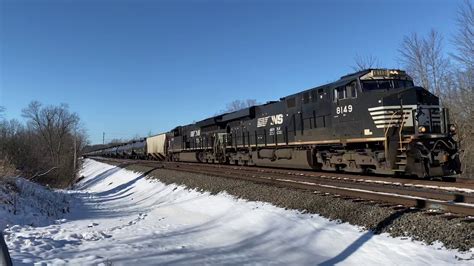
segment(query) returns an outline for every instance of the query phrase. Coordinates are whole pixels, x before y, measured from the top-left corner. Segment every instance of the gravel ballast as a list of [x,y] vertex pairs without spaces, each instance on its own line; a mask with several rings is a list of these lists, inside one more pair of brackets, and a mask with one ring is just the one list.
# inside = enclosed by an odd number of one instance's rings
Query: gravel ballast
[[[233,196],[247,200],[267,202],[283,208],[293,209],[314,214],[318,214],[329,219],[345,222],[372,230],[377,234],[382,233],[387,233],[394,237],[410,237],[415,240],[423,241],[427,244],[431,244],[436,241],[440,241],[448,248],[466,251],[474,247],[474,225],[473,220],[462,217],[449,218],[441,214],[429,214],[425,211],[402,208],[395,208],[373,203],[348,200],[328,195],[317,194],[310,191],[283,188],[241,180],[178,171],[159,168],[147,173],[150,177],[158,179],[163,183],[170,184],[184,185],[190,189],[195,189],[203,191],[208,191],[212,194],[217,194],[224,191]],[[130,171],[147,172],[153,169],[153,167],[135,164],[121,165]]]

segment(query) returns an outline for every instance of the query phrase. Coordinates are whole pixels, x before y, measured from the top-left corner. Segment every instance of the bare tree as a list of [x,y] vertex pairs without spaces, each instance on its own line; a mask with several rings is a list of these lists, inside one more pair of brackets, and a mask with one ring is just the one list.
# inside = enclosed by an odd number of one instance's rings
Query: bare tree
[[474,177],[474,81],[474,8],[472,2],[467,0],[460,6],[457,14],[458,30],[453,39],[453,43],[456,48],[457,52],[451,55],[454,60],[458,63],[452,71],[451,79],[444,98],[451,111],[451,119],[456,125],[458,129],[457,137],[460,143],[462,151],[460,155],[462,163],[462,168],[465,177]]
[[466,70],[469,69],[474,69],[474,7],[470,0],[465,0],[463,5],[459,8],[457,17],[458,31],[454,39],[454,44],[457,49],[457,53],[452,55],[456,60],[464,66]]
[[255,100],[257,99],[247,99],[246,102],[246,107],[250,107],[260,104]]
[[352,66],[352,69],[355,71],[361,71],[367,69],[375,68],[379,67],[380,64],[378,58],[372,55],[360,56],[362,55],[356,54],[356,56],[354,58],[354,64],[356,64]]
[[426,37],[419,37],[419,34],[414,33],[409,36],[405,36],[399,49],[400,56],[400,60],[404,65],[405,69],[410,73],[417,83],[422,85],[423,87],[439,96],[443,88],[443,83],[449,74],[450,63],[443,53],[443,38],[439,33],[432,29]]
[[219,112],[220,114],[225,113],[237,111],[246,108],[253,106],[258,105],[258,102],[254,99],[248,99],[243,101],[241,100],[235,100],[231,102],[226,105],[226,109]]
[[[77,160],[79,151],[87,144],[87,138],[85,132],[82,128],[79,117],[76,113],[70,112],[68,106],[64,104],[57,106],[42,106],[38,101],[33,101],[24,109],[22,114],[27,120],[27,127],[24,135],[18,136],[28,144],[25,149],[29,150],[29,154],[18,156],[20,164],[24,164],[29,169],[30,177],[39,179],[52,185],[62,186],[67,185],[75,176],[77,168]],[[30,156],[32,160],[25,160],[24,156]]]
[[37,169],[41,168],[46,162],[42,161],[43,157],[41,147],[38,146],[38,142],[34,135],[30,132],[18,121],[13,119],[9,121],[3,120],[0,124],[0,161],[4,161],[4,164],[11,165],[11,168],[15,168],[19,169],[27,176],[28,176]]
[[431,80],[431,86],[432,90],[438,95],[440,94],[443,88],[443,81],[446,80],[447,76],[449,73],[446,71],[449,67],[449,60],[444,56],[442,44],[443,42],[443,38],[440,34],[433,30],[431,30],[428,36],[425,40],[424,45],[425,55],[428,67],[428,74]]
[[0,119],[0,176],[3,174],[11,174],[12,170],[6,171],[6,166],[33,180],[53,186],[63,187],[68,185],[74,180],[77,168],[79,153],[88,142],[86,133],[77,114],[70,112],[67,105],[63,104],[56,106],[43,106],[38,102],[30,102],[28,107],[23,110],[23,115],[27,120],[26,126],[16,120],[7,121],[6,119]]
[[77,114],[69,112],[67,104],[62,104],[59,106],[47,106],[42,108],[41,103],[34,101],[29,104],[28,108],[22,110],[23,116],[29,120],[27,124],[40,133],[47,146],[49,152],[52,159],[54,159],[57,165],[59,165],[61,160],[61,152],[64,147],[66,135],[73,133],[71,132],[78,126],[79,120]]
[[0,106],[0,119],[3,119],[4,117],[5,107],[1,106]]
[[427,89],[429,89],[428,67],[425,59],[425,55],[423,47],[423,40],[421,40],[415,32],[409,36],[405,36],[399,49],[400,56],[400,60],[404,65],[405,68],[417,82]]
[[454,70],[449,82],[443,94],[444,105],[449,107],[451,123],[455,124],[457,129],[457,133],[456,137],[459,142],[462,151],[460,157],[462,164],[462,168],[465,177],[474,177],[474,95],[473,85],[474,77],[473,72]]
[[19,132],[23,131],[21,124],[15,120],[8,121],[3,119],[0,123],[0,177],[11,176],[15,173],[15,167],[12,163],[15,154],[21,153],[22,150],[20,146],[11,144],[16,143],[15,137]]

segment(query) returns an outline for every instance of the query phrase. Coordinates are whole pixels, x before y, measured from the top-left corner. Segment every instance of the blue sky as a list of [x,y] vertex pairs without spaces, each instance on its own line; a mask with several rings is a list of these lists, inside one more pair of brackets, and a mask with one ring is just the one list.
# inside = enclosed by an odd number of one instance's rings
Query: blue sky
[[461,1],[450,0],[400,1],[269,1],[145,1],[113,1],[109,0],[95,1],[30,1],[0,0],[0,105],[7,107],[6,117],[21,119],[21,109],[34,99],[46,104],[67,103],[81,118],[92,143],[102,143],[102,132],[106,132],[106,139],[131,137],[166,131],[178,125],[200,120],[216,113],[232,100],[253,98],[260,102],[268,101],[334,80],[350,72],[356,54],[376,56],[383,67],[399,67],[397,50],[404,35],[416,32],[423,34],[434,28],[445,36],[446,51],[451,51],[450,41],[456,28],[455,15]]

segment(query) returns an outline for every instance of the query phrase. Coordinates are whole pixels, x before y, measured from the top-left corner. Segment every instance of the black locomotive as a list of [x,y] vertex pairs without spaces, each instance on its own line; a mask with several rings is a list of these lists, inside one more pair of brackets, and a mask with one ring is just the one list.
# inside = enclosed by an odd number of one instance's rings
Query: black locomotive
[[[192,124],[177,127],[169,132],[159,135],[162,143],[154,143],[144,140],[145,146],[160,146],[158,154],[148,149],[147,156],[175,161],[232,164],[364,173],[413,175],[419,177],[450,176],[460,174],[460,164],[457,144],[453,139],[456,129],[449,121],[448,110],[440,107],[439,98],[423,88],[414,86],[412,79],[403,70],[369,69],[341,77],[335,82],[310,89],[262,105],[254,106],[238,111],[215,116]],[[103,150],[94,152],[99,155],[105,155]]]

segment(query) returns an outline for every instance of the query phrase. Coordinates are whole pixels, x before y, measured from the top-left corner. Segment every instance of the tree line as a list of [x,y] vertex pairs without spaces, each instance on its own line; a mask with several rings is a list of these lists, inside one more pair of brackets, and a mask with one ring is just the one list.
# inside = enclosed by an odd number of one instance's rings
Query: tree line
[[0,176],[20,174],[34,181],[56,187],[65,187],[72,183],[79,168],[79,153],[87,143],[85,131],[81,125],[79,116],[75,113],[70,111],[66,104],[54,105],[44,105],[34,100],[21,113],[27,122],[23,123],[15,119],[9,120],[4,118],[5,108],[0,108]]

